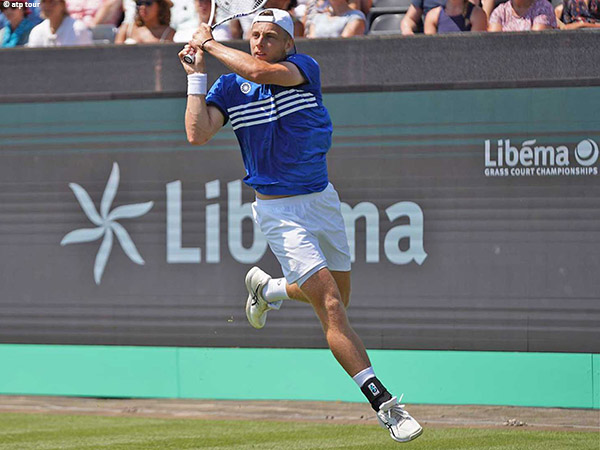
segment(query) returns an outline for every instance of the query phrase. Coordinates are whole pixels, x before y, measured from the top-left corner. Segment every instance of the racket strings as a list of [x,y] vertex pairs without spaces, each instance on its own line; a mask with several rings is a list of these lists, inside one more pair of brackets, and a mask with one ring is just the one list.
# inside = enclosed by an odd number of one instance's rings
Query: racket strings
[[219,8],[225,10],[226,14],[231,15],[248,13],[253,11],[261,7],[265,3],[264,0],[215,0],[215,2]]

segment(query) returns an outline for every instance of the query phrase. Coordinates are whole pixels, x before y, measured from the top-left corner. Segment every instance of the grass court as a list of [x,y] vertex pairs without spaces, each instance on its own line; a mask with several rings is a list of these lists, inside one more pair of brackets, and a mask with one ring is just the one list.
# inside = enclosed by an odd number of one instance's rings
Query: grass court
[[190,419],[165,419],[134,417],[114,417],[85,415],[27,414],[3,413],[0,417],[0,450],[100,449],[179,450],[188,449],[241,450],[246,449],[277,450],[334,449],[375,450],[396,449],[417,450],[421,449],[466,450],[598,450],[600,446],[600,434],[592,432],[529,430],[525,428],[444,428],[426,427],[422,437],[408,444],[396,443],[390,439],[386,431],[376,425],[354,425],[298,422],[252,421],[237,420],[221,421]]

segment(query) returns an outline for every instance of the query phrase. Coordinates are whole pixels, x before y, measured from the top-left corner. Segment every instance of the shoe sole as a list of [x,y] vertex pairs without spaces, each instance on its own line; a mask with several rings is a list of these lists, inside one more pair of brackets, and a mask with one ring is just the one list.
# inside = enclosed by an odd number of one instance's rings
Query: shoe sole
[[408,442],[409,442],[416,439],[421,436],[423,432],[423,428],[420,428],[417,432],[407,438],[402,440],[394,437],[390,431],[390,435],[394,441],[403,443]]
[[248,292],[248,296],[246,304],[246,314],[248,321],[250,325],[257,329],[260,329],[264,327],[264,325],[256,324],[252,322],[250,312],[252,304],[252,295],[253,293],[251,285],[251,281],[253,276],[260,268],[255,266],[250,269],[246,275],[245,280],[245,284]]

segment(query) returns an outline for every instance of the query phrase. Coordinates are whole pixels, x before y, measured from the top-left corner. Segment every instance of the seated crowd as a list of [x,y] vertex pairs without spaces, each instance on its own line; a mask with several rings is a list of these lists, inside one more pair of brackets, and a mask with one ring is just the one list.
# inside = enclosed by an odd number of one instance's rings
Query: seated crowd
[[[0,2],[0,47],[30,46],[35,47],[89,45],[100,42],[114,42],[118,44],[132,44],[189,41],[200,22],[208,22],[211,9],[211,0],[41,0],[37,8],[14,7],[18,3]],[[431,34],[472,31],[481,32],[545,30],[554,29],[600,28],[600,0],[564,0],[554,8],[549,0],[403,0],[398,5],[407,4],[407,8],[399,18],[398,26],[390,31],[408,35],[421,32]],[[351,37],[367,34],[374,18],[387,11],[379,6],[380,0],[351,0],[268,0],[265,7],[288,10],[294,19],[296,37],[319,38]],[[243,17],[218,26],[214,31],[216,40],[247,39],[253,17]],[[224,12],[217,10],[214,21],[223,20]],[[97,37],[108,32],[108,40],[104,41]],[[394,2],[384,1],[388,6]]]

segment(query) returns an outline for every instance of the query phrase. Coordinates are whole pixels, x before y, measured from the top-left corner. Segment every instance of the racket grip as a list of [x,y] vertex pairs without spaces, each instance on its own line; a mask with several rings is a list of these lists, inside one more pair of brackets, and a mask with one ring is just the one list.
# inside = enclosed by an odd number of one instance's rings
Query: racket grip
[[183,58],[184,62],[190,65],[193,65],[195,61],[195,57],[192,53],[192,55],[185,55]]

